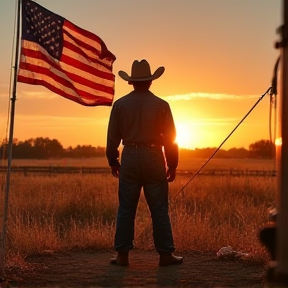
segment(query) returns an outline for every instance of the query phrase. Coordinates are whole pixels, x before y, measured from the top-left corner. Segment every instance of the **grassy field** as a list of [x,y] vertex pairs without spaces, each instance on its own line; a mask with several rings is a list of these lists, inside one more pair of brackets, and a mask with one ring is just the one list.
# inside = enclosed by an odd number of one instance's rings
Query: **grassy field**
[[[86,175],[33,176],[26,177],[22,175],[11,175],[10,197],[7,250],[7,259],[8,263],[24,261],[25,256],[35,253],[42,253],[46,251],[58,252],[76,248],[81,249],[91,248],[100,249],[112,249],[115,226],[115,216],[117,209],[117,180],[110,175],[104,174]],[[230,246],[239,251],[246,252],[256,258],[267,259],[267,255],[257,238],[258,228],[267,222],[267,208],[274,204],[276,185],[276,177],[261,177],[197,176],[182,190],[183,186],[190,180],[191,175],[178,175],[175,181],[170,184],[170,213],[176,247],[178,251],[191,250],[201,250],[218,251],[221,247]],[[139,204],[136,218],[135,241],[135,247],[143,249],[153,249],[153,243],[150,216],[145,200],[142,194]],[[260,160],[224,160],[216,159],[206,165],[215,168],[228,169],[273,169],[273,162]],[[69,165],[96,166],[95,159],[73,161],[69,159],[65,162],[54,162],[49,165]],[[179,168],[191,170],[196,169],[205,163],[205,159],[193,159],[193,161],[180,163]],[[5,175],[0,175],[1,198],[4,198]],[[99,165],[104,165],[105,159],[97,159]]]
[[[245,158],[233,159],[220,159],[214,158],[206,164],[204,169],[231,169],[254,170],[275,170],[275,161],[268,159],[249,159]],[[75,166],[92,167],[109,167],[106,157],[98,157],[96,158],[91,158],[77,159],[73,158],[63,159],[39,160],[34,160],[18,159],[12,160],[12,166],[58,166],[71,167]],[[202,165],[206,163],[207,159],[198,158],[188,159],[182,158],[180,156],[178,168],[180,170],[198,170]],[[1,162],[1,166],[7,166],[7,161],[3,160]]]

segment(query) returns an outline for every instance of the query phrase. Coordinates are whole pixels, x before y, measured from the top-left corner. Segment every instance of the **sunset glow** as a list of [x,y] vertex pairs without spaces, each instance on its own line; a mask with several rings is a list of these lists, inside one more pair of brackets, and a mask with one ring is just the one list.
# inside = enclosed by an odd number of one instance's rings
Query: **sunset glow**
[[187,125],[183,124],[176,124],[177,135],[175,143],[176,142],[179,146],[180,148],[191,149],[195,149],[195,147],[193,144],[193,137],[192,128]]
[[277,138],[275,141],[275,145],[278,146],[282,146],[282,138],[280,137],[281,138]]
[[[177,142],[180,148],[192,149],[210,147],[218,147],[255,103],[271,83],[271,77],[275,62],[279,52],[274,48],[277,27],[281,26],[280,0],[230,1],[225,0],[153,1],[113,1],[113,5],[108,1],[83,1],[69,0],[69,8],[64,0],[55,1],[37,0],[38,4],[74,23],[78,26],[99,36],[116,57],[113,67],[115,78],[115,94],[113,102],[131,92],[132,87],[119,77],[118,73],[121,69],[130,75],[132,62],[136,60],[147,59],[151,66],[151,74],[160,66],[166,67],[164,74],[152,83],[151,92],[169,103],[177,131]],[[13,138],[24,141],[30,138],[45,137],[58,140],[65,147],[80,145],[105,146],[108,122],[112,106],[85,107],[64,98],[39,85],[31,85],[18,82],[15,121]],[[11,95],[10,74],[13,65],[15,8],[16,1],[1,1],[0,18],[0,33],[3,40],[1,44],[0,95],[0,142],[8,136],[7,121]],[[223,149],[238,147],[248,148],[250,144],[262,139],[269,139],[269,134],[267,126],[268,120],[269,97],[265,97],[225,143]],[[109,25],[104,25],[109,17]]]

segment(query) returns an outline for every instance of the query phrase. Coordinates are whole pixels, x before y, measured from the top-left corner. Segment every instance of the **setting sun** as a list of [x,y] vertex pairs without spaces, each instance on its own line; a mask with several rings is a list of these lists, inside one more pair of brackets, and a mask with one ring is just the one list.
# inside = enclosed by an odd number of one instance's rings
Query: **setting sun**
[[179,146],[180,148],[191,149],[195,149],[195,148],[192,142],[193,137],[191,129],[192,128],[187,126],[189,125],[181,124],[177,124],[176,122],[176,128],[177,134],[175,143],[176,142]]

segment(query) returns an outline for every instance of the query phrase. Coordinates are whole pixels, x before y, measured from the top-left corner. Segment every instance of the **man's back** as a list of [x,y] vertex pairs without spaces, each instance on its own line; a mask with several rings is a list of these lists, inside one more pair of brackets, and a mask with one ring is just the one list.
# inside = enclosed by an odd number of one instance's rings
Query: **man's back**
[[144,92],[132,91],[132,92],[116,101],[113,107],[118,128],[121,134],[122,141],[124,145],[128,143],[146,143],[164,145],[164,137],[175,138],[175,128],[170,108],[168,103],[155,95],[149,91]]

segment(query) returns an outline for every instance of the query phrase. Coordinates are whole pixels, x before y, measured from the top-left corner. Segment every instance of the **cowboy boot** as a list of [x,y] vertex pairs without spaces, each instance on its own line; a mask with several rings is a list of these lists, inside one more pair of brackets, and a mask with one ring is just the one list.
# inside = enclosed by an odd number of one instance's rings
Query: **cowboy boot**
[[110,260],[110,264],[114,265],[123,266],[128,266],[129,264],[129,251],[127,250],[121,250],[123,251],[118,251],[117,255],[116,257],[112,257]]
[[171,253],[167,252],[169,253],[160,253],[159,266],[163,267],[165,266],[181,264],[183,263],[183,257],[179,256],[176,256]]

